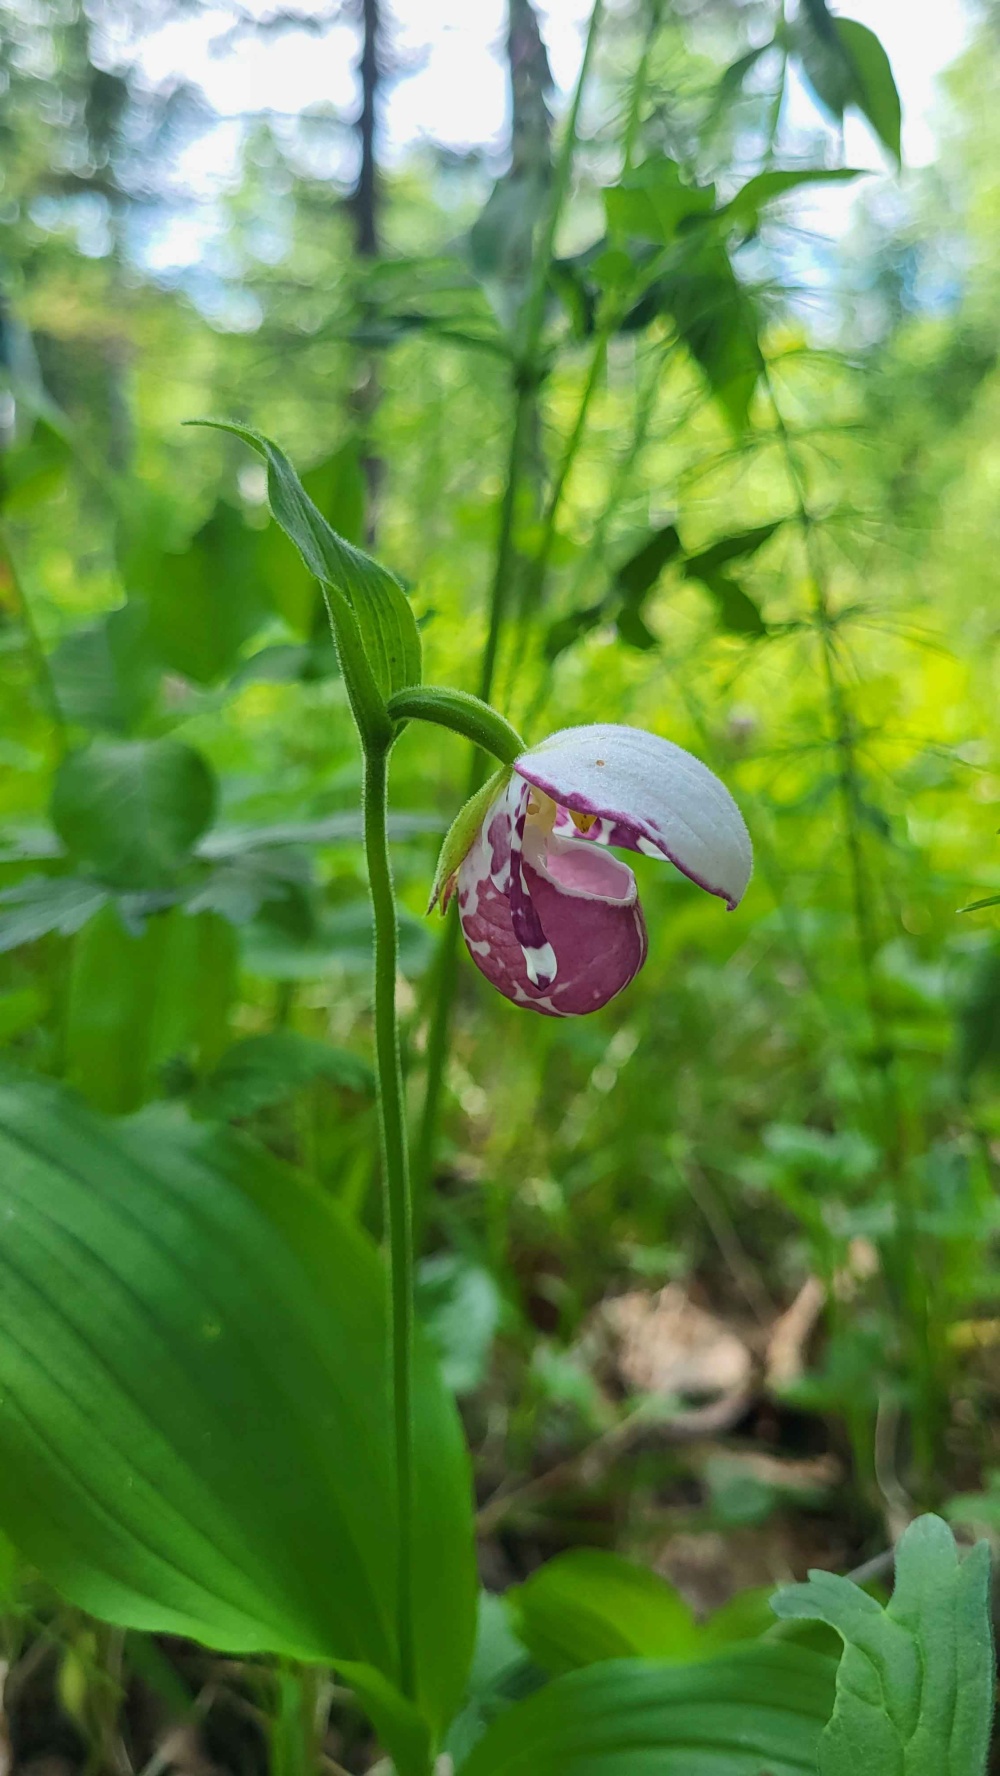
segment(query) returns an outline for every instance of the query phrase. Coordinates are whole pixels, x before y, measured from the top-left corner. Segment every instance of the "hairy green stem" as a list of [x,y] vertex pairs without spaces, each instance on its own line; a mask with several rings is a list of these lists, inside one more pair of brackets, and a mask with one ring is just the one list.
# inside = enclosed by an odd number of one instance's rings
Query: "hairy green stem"
[[398,1525],[397,1624],[401,1690],[411,1700],[415,1692],[412,1592],[414,1466],[411,1391],[413,1315],[413,1244],[412,1213],[396,1003],[398,924],[389,853],[387,825],[388,749],[367,747],[364,755],[364,830],[369,886],[374,922],[374,1010],[378,1105],[385,1189],[385,1210],[390,1262],[391,1320],[391,1373]]

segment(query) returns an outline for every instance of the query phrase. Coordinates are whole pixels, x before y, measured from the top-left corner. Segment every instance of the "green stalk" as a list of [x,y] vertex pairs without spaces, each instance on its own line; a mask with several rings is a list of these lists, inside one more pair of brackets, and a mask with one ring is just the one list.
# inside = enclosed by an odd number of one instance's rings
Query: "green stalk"
[[[481,662],[477,692],[484,702],[490,702],[512,583],[515,559],[514,520],[518,493],[522,481],[533,407],[541,374],[539,355],[549,274],[557,232],[569,186],[583,94],[600,28],[604,0],[594,0],[582,61],[555,170],[550,206],[541,240],[533,261],[531,280],[522,315],[514,361],[514,406],[506,477],[500,511],[489,607],[488,629]],[[414,1171],[418,1200],[422,1197],[433,1168],[457,974],[459,947],[458,908],[454,904],[449,908],[432,978],[433,1011],[428,1032],[424,1104],[416,1142]],[[466,799],[484,783],[487,760],[478,748],[471,761]]]
[[364,785],[364,832],[370,894],[374,921],[374,1003],[377,1092],[385,1187],[385,1209],[390,1261],[391,1315],[391,1365],[398,1532],[397,1620],[401,1691],[410,1700],[415,1695],[412,1589],[414,1471],[411,1387],[413,1316],[413,1245],[412,1216],[396,1001],[398,928],[387,833],[388,748],[365,748]]

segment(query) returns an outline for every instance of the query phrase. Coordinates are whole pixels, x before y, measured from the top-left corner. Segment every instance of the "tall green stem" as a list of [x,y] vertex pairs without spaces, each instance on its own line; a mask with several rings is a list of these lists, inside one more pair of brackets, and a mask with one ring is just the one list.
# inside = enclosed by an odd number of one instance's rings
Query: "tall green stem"
[[414,1463],[411,1394],[413,1310],[413,1233],[407,1145],[403,1109],[403,1089],[396,1008],[398,925],[388,846],[387,817],[388,749],[368,747],[365,754],[364,789],[364,832],[369,885],[374,921],[375,994],[374,999],[376,1064],[390,1266],[392,1411],[395,1437],[398,1528],[397,1621],[401,1690],[411,1700],[415,1692],[412,1593]]

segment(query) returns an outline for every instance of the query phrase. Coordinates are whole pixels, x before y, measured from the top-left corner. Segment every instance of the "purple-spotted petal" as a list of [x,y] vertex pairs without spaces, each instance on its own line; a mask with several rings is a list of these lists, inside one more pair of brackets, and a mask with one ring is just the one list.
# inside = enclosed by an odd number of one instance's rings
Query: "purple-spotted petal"
[[492,805],[458,873],[457,892],[462,929],[473,960],[488,980],[512,1001],[547,1015],[574,1016],[599,1009],[632,980],[646,957],[646,933],[632,872],[622,862],[575,839],[548,834],[525,820],[527,797],[524,781],[516,777]]
[[515,771],[565,809],[596,818],[585,838],[664,857],[699,885],[735,907],[744,894],[752,870],[752,848],[745,822],[728,789],[703,762],[673,743],[639,729],[613,724],[596,724],[561,730],[515,760]]

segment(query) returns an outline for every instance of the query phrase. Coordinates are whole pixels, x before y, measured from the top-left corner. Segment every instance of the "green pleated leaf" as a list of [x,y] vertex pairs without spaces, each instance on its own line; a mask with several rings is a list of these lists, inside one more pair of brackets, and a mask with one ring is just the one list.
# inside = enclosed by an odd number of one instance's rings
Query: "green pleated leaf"
[[418,1714],[396,1691],[396,1527],[385,1274],[380,1255],[330,1200],[236,1137],[178,1121],[175,1113],[147,1112],[125,1126],[107,1124],[52,1083],[4,1073],[0,1092],[0,1522],[18,1547],[70,1600],[97,1616],[136,1629],[185,1635],[234,1653],[263,1651],[336,1664],[359,1690],[406,1776],[456,1711],[471,1657],[475,1599],[467,1458],[453,1405],[419,1340],[413,1369],[416,1483],[414,1579]]
[[820,1743],[819,1776],[983,1776],[989,1748],[995,1677],[990,1606],[990,1560],[988,1544],[981,1541],[961,1561],[950,1529],[939,1517],[925,1516],[910,1525],[897,1546],[894,1596],[886,1609],[847,1579],[825,1571],[812,1571],[807,1583],[780,1590],[772,1604],[781,1618],[821,1621],[837,1631],[846,1646],[838,1671],[836,1706]]
[[818,1739],[833,1702],[835,1662],[799,1648],[761,1645],[730,1654],[703,1665],[674,1666],[628,1659],[593,1664],[559,1678],[503,1714],[488,1729],[460,1768],[460,1776],[693,1776],[815,1776]]
[[[421,681],[421,645],[415,617],[399,581],[377,562],[335,532],[306,492],[293,467],[278,446],[252,428],[226,422],[197,421],[232,432],[252,447],[267,463],[269,496],[273,515],[298,549],[309,571],[323,584],[341,593],[353,613],[371,676],[383,702],[394,692]],[[351,661],[345,657],[342,662],[349,685]]]

